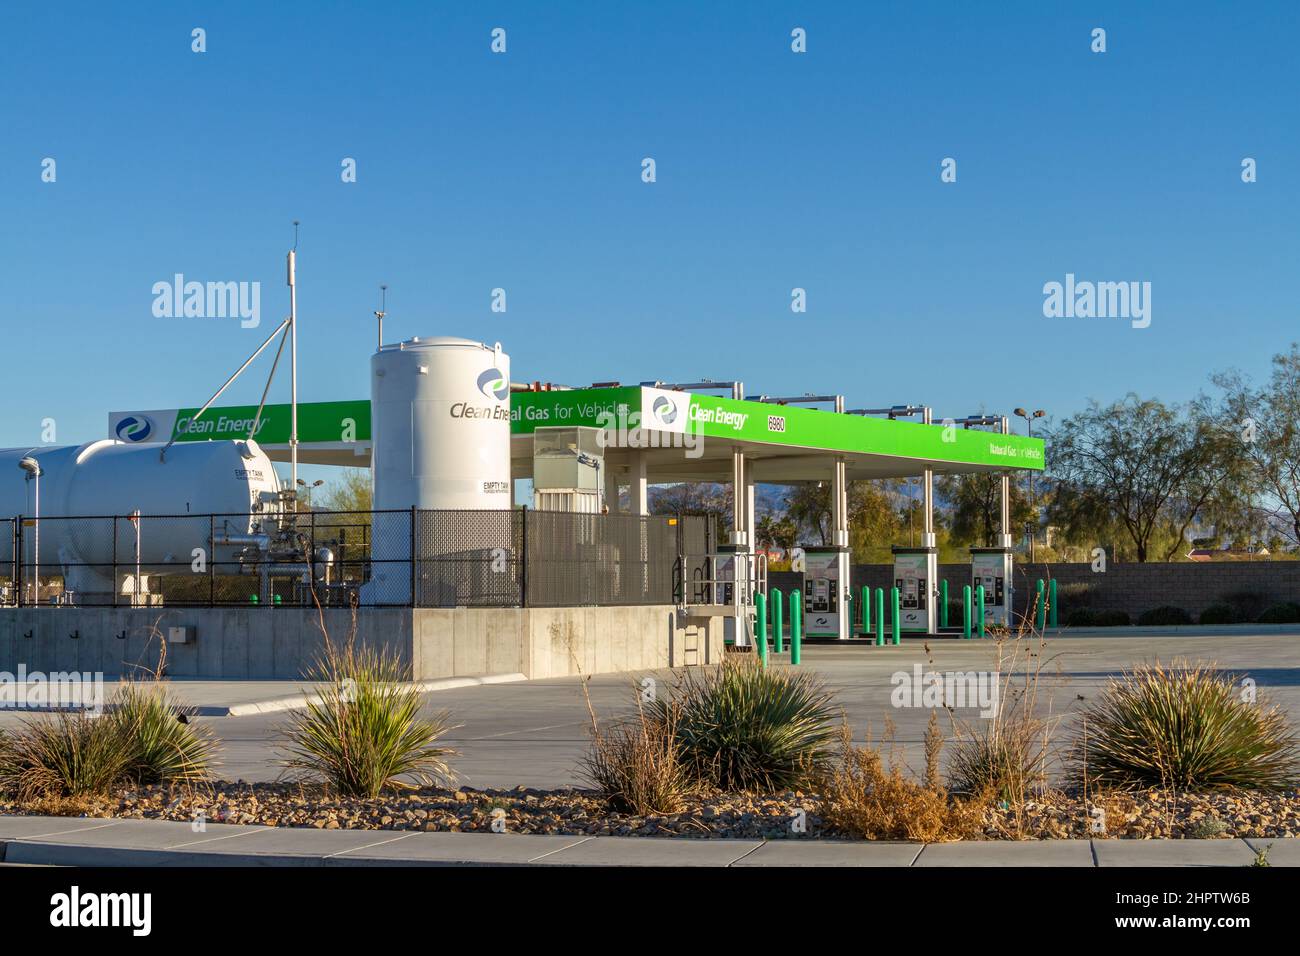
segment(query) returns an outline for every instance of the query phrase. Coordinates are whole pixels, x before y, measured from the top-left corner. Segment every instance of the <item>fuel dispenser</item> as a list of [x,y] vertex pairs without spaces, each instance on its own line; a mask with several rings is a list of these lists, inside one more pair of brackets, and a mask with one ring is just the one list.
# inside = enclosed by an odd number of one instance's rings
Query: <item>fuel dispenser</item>
[[804,636],[812,638],[830,638],[838,640],[851,639],[851,624],[849,604],[849,548],[829,546],[808,546],[803,549],[805,558],[804,603]]
[[937,631],[936,605],[938,592],[937,576],[937,547],[894,547],[894,585],[899,591],[899,631],[933,634]]
[[1011,626],[1013,566],[1013,551],[1003,548],[971,548],[972,593],[980,585],[984,586],[985,602],[985,622],[990,625]]

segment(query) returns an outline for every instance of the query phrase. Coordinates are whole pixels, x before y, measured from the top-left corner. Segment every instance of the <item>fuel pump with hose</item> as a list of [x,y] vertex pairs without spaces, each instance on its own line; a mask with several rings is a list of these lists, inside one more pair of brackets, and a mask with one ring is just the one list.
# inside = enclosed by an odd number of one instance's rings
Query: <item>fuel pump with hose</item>
[[851,620],[849,612],[849,548],[832,546],[808,546],[803,548],[805,567],[804,594],[804,633],[807,638],[851,639]]

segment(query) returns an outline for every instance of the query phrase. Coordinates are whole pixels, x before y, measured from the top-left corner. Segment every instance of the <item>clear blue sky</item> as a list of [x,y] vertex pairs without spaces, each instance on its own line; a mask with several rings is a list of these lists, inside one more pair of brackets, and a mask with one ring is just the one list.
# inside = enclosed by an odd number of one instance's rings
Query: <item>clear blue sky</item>
[[[61,444],[104,436],[109,409],[168,407],[201,402],[287,311],[282,258],[299,218],[301,399],[365,398],[379,282],[390,284],[388,337],[451,334],[504,342],[517,378],[585,384],[598,380],[742,378],[752,392],[843,391],[852,404],[931,403],[940,417],[1031,405],[1061,415],[1132,390],[1174,401],[1190,397],[1217,367],[1266,374],[1269,357],[1297,337],[1296,270],[1300,255],[1300,121],[1295,64],[1300,32],[1297,4],[1107,3],[530,3],[508,4],[364,3],[5,4],[0,63],[0,314],[5,326],[4,447],[39,442],[41,419],[56,418]],[[261,281],[263,328],[248,331],[229,319],[155,319],[150,286],[179,272],[192,279]],[[1152,282],[1152,326],[1138,331],[1120,319],[1045,319],[1042,286],[1071,272],[1083,279]],[[263,381],[257,374],[230,393],[231,401],[256,401]],[[807,289],[808,313],[791,314],[790,290]],[[807,29],[808,53],[790,52],[791,28]],[[507,29],[508,53],[492,55],[489,32]],[[191,28],[206,28],[208,53],[191,53]],[[940,183],[942,158],[958,160],[958,182]],[[340,182],[342,158],[357,159],[358,183]],[[490,312],[492,288],[507,289],[508,313]],[[1241,183],[1240,161],[1257,159],[1259,182]],[[1107,53],[1090,52],[1090,30],[1107,29]],[[41,183],[42,158],[57,159],[57,183]],[[641,159],[656,159],[658,182],[641,182]]]

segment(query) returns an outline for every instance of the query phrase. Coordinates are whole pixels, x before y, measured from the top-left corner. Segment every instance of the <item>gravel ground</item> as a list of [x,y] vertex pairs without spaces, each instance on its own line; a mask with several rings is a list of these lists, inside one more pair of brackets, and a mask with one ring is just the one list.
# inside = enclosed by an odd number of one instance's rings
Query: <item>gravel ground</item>
[[[0,813],[70,813],[119,818],[193,821],[200,812],[211,822],[312,828],[491,832],[496,827],[512,833],[779,839],[842,836],[823,824],[817,813],[819,801],[815,794],[794,792],[768,796],[726,794],[691,800],[683,813],[646,817],[609,813],[593,792],[573,789],[533,790],[419,789],[371,800],[342,799],[310,787],[240,782],[187,791],[153,787],[119,792],[116,803],[20,806],[0,799]],[[1300,836],[1300,791],[1278,794],[1243,792],[1201,794],[1152,792],[1109,795],[1090,807],[1077,797],[1057,792],[1017,809],[992,807],[985,812],[984,837],[988,839],[1121,838],[1276,838]]]

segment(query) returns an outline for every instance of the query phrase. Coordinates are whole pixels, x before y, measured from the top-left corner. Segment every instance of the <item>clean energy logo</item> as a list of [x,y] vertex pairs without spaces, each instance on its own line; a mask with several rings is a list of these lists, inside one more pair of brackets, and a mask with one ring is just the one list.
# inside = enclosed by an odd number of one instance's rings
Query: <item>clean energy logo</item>
[[676,404],[664,396],[660,396],[655,399],[652,406],[653,413],[656,419],[666,425],[671,425],[676,421],[678,414],[678,410]]
[[147,440],[153,431],[153,423],[145,416],[129,416],[122,419],[116,427],[115,431],[118,439],[128,442],[142,442]]
[[477,385],[480,391],[487,397],[505,401],[509,394],[509,385],[503,373],[498,369],[493,367],[480,374],[477,380]]

